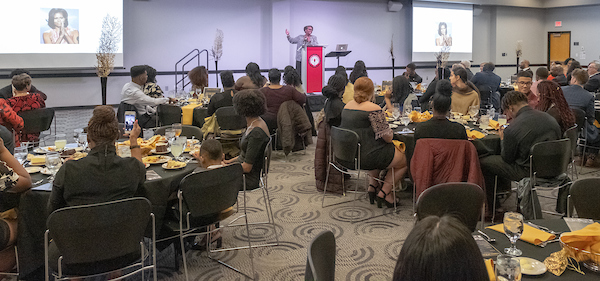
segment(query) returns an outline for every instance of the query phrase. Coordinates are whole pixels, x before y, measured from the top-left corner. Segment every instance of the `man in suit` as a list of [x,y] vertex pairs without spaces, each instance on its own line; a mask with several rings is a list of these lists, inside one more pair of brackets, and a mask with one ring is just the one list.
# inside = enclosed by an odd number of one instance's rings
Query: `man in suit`
[[588,66],[587,71],[589,75],[589,79],[588,82],[584,85],[584,89],[588,91],[593,93],[598,91],[600,88],[600,64],[596,61],[591,61]]
[[[570,83],[570,85],[562,87],[564,97],[571,108],[577,108],[583,110],[586,114],[588,123],[587,126],[587,144],[593,146],[600,146],[600,137],[597,129],[593,124],[595,118],[594,95],[583,88],[589,79],[588,73],[582,69],[575,69],[572,73]],[[587,158],[586,166],[593,166],[597,152],[598,151],[589,149],[589,154],[584,156]]]
[[[494,63],[488,62],[483,65],[482,71],[477,73],[472,77],[471,81],[480,91],[484,90],[490,92],[490,102],[495,109],[500,109],[500,99],[499,88],[501,81],[501,77],[497,75],[493,72],[495,68]],[[487,103],[489,101],[480,101],[483,103]]]

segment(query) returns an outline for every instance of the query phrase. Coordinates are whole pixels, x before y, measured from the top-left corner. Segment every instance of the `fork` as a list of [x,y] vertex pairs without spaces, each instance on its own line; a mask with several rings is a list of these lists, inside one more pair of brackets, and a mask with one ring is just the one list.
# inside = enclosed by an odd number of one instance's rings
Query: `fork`
[[543,231],[547,232],[551,234],[558,235],[562,233],[563,232],[557,232],[553,231],[546,227],[535,224],[531,222],[527,222],[527,224],[533,227]]
[[548,244],[551,243],[559,241],[559,238],[556,238],[552,240],[549,240],[542,242],[539,246],[543,248]]

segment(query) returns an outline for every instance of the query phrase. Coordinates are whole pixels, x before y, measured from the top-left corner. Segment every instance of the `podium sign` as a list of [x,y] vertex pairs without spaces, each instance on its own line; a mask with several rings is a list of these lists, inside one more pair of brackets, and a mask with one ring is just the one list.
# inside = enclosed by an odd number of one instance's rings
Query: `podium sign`
[[309,46],[303,51],[302,62],[302,78],[306,93],[322,92],[321,91],[324,84],[324,67],[323,46]]

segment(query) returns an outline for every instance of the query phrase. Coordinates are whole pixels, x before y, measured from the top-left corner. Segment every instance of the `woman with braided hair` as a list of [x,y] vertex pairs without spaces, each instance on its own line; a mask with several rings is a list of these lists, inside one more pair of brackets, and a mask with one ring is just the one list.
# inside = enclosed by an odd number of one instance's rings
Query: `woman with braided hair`
[[546,80],[541,82],[536,86],[539,94],[539,101],[536,107],[539,110],[547,113],[554,117],[560,126],[563,133],[575,124],[575,117],[564,96],[563,92],[558,83]]

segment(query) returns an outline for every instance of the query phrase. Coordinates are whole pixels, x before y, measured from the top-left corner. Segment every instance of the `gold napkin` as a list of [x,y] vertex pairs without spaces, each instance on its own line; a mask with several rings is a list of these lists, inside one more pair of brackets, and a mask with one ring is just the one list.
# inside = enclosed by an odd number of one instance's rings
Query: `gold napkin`
[[595,119],[593,123],[595,127],[600,128],[600,123],[596,120]]
[[[541,243],[546,241],[555,239],[557,237],[554,235],[546,232],[530,226],[524,223],[524,228],[522,236],[521,235],[520,240],[536,245],[540,245]],[[499,232],[504,233],[504,228],[503,224],[498,224],[493,226],[487,227],[488,228]]]
[[562,242],[570,246],[593,253],[600,253],[600,224],[596,222],[597,223],[591,224],[580,230],[571,232],[565,233],[560,238]]
[[494,263],[493,259],[489,258],[491,259],[487,259],[483,260],[485,261],[486,268],[489,276],[489,280],[492,281],[496,281],[494,265]]
[[396,140],[392,140],[393,145],[394,143],[395,148],[399,150],[401,152],[405,152],[405,144],[403,142]]
[[498,130],[500,129],[500,125],[498,121],[492,120],[489,121],[489,126],[491,126],[494,130]]
[[566,255],[566,252],[563,248],[563,250],[553,253],[547,258],[543,261],[548,271],[557,276],[559,276],[564,272],[567,267],[568,263],[568,259]]
[[471,131],[467,129],[466,131],[468,138],[473,139],[480,139],[485,137],[486,136],[482,133],[478,131],[474,130]]
[[409,115],[410,118],[412,122],[423,122],[428,120],[432,118],[432,116],[428,111],[421,113],[416,111],[412,111]]

